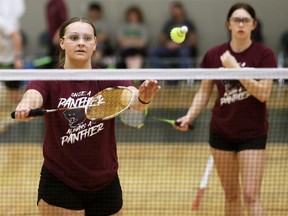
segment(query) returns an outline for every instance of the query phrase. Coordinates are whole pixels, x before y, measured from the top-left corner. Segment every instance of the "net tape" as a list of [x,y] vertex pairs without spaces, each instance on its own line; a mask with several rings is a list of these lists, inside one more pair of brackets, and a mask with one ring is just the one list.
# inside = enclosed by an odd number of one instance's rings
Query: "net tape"
[[68,69],[40,69],[42,70],[34,69],[2,69],[0,75],[0,80],[4,81],[7,80],[144,80],[148,79],[165,80],[187,80],[192,79],[196,80],[211,79],[215,80],[216,79],[222,80],[223,79],[288,79],[288,68],[252,68],[230,69],[197,69],[174,69],[170,68],[168,69]]

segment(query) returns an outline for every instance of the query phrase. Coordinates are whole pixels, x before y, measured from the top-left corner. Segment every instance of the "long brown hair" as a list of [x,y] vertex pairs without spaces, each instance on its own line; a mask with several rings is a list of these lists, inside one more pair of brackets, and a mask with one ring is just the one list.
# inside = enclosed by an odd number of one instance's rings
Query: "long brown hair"
[[230,20],[232,13],[233,15],[233,12],[239,9],[243,9],[247,11],[255,21],[256,19],[256,13],[253,7],[247,3],[238,2],[240,3],[236,3],[232,6],[231,7],[227,15],[227,16],[226,20],[229,21],[229,18]]
[[[87,18],[83,17],[73,17],[64,22],[61,26],[59,32],[59,36],[61,39],[65,35],[66,27],[71,24],[77,22],[81,22],[90,24],[93,29],[93,33],[96,38],[97,36],[97,34],[96,29],[92,22]],[[65,62],[65,50],[62,50],[59,45],[59,61],[58,63],[59,67],[63,67]]]

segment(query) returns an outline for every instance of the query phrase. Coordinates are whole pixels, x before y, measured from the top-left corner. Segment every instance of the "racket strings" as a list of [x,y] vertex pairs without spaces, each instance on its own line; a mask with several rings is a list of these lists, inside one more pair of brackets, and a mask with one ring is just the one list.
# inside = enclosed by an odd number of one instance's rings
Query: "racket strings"
[[98,94],[93,97],[86,111],[86,116],[90,119],[104,119],[115,115],[127,107],[130,103],[132,95],[133,95],[131,91],[126,89],[120,89],[122,88],[118,89],[114,89],[105,91],[103,91],[98,96]]

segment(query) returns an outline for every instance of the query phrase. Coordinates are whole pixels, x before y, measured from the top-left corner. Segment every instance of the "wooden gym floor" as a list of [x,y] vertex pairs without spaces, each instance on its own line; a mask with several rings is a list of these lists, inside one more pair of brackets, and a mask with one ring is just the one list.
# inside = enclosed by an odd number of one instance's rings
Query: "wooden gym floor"
[[[122,186],[124,200],[123,215],[145,215],[150,216],[157,215],[177,215],[181,216],[190,215],[223,215],[223,196],[215,170],[213,170],[210,176],[207,188],[198,211],[192,211],[191,209],[197,190],[202,175],[209,155],[209,150],[206,144],[184,145],[166,145],[160,144],[150,145],[128,144],[120,143],[118,149],[120,167],[119,174]],[[20,145],[2,144],[0,147],[0,156],[1,160],[0,167],[0,215],[38,215],[38,210],[36,206],[37,190],[40,170],[42,162],[42,152],[39,144],[30,144]],[[287,181],[288,175],[288,146],[281,144],[269,144],[267,153],[268,157],[262,189],[262,199],[268,215],[279,216],[286,216],[288,212],[287,204],[288,202],[288,185]]]

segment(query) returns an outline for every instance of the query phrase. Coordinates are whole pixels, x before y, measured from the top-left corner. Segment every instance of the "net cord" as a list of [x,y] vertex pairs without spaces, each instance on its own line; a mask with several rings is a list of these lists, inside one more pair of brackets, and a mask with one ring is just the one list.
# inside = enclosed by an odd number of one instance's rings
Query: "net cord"
[[59,69],[1,69],[0,76],[0,80],[4,81],[11,80],[144,80],[148,79],[165,80],[198,80],[211,79],[215,80],[232,79],[288,79],[288,68],[252,68],[230,69],[206,69],[202,68],[184,69],[171,68],[167,69],[89,69],[65,69],[67,70]]

